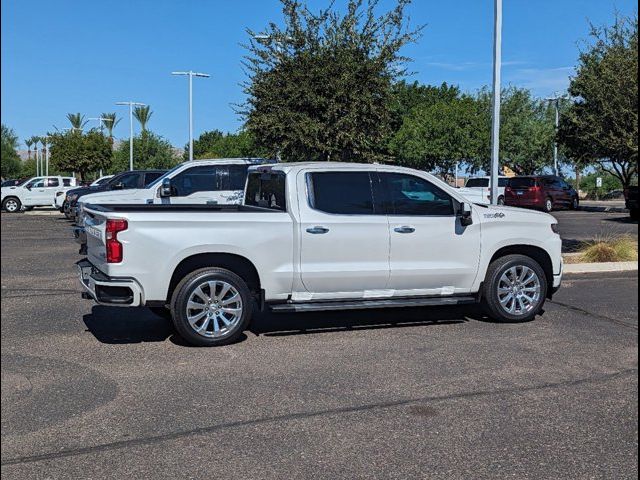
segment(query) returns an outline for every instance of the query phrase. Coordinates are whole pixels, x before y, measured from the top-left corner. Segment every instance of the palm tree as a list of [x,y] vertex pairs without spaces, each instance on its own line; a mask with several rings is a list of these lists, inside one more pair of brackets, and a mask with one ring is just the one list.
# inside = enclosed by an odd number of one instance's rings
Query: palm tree
[[28,151],[28,160],[32,159],[31,158],[31,146],[33,145],[34,141],[30,138],[26,139],[25,138],[24,142],[27,147]]
[[67,117],[67,118],[71,124],[72,128],[73,131],[80,130],[82,130],[87,123],[89,121],[85,120],[85,116],[80,114],[80,113],[73,114],[68,112]]
[[112,145],[113,145],[113,131],[115,127],[121,120],[116,118],[116,112],[112,113],[101,113],[102,122],[107,129],[109,138]]
[[153,112],[150,110],[150,106],[135,106],[133,113],[134,117],[140,122],[141,128],[143,132],[147,130],[146,126],[151,117]]

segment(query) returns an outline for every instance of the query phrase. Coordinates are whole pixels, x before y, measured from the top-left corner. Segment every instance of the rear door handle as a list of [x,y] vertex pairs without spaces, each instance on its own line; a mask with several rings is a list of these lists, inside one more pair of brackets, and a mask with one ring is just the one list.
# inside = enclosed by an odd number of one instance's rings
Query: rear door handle
[[398,233],[406,234],[415,232],[415,228],[408,226],[404,226],[400,227],[394,228],[394,231]]
[[324,234],[329,232],[329,229],[325,227],[319,226],[314,226],[316,227],[307,228],[306,231],[311,234]]

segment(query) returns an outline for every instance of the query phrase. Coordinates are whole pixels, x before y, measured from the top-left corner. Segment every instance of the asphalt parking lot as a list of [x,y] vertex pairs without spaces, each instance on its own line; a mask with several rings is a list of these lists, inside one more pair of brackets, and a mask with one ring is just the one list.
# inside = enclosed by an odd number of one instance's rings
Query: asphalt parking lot
[[558,221],[560,232],[563,239],[563,244],[564,250],[568,252],[573,251],[580,247],[581,243],[596,238],[610,238],[623,235],[628,235],[638,240],[638,221],[631,220],[628,213],[593,212],[581,211],[570,211],[563,210],[551,213]]
[[[240,343],[217,349],[190,348],[174,335],[166,322],[146,309],[119,309],[96,306],[80,297],[73,263],[79,259],[67,222],[57,216],[1,215],[2,475],[6,478],[321,478],[367,478],[637,478],[638,418],[638,272],[567,277],[564,287],[536,321],[522,324],[497,324],[486,320],[476,308],[385,310],[343,313],[260,315]],[[561,227],[572,240],[572,219],[562,222],[562,217],[583,212],[558,212]],[[604,216],[598,226],[627,225]]]

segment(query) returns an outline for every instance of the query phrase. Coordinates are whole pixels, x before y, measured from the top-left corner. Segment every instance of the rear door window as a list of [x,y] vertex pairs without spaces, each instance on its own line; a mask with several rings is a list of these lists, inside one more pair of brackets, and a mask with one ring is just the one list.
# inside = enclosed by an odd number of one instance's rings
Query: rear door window
[[46,182],[46,186],[49,187],[58,187],[59,185],[59,180],[56,178],[48,178]]
[[364,215],[385,214],[381,211],[376,211],[372,183],[373,178],[377,179],[376,172],[320,172],[308,174],[307,179],[308,183],[309,203],[313,209],[332,214],[355,215]]

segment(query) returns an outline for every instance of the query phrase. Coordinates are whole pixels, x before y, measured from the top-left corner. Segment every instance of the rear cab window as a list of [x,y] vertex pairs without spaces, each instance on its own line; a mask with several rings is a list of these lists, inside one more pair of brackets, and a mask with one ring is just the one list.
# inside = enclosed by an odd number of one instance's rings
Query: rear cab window
[[287,212],[286,197],[286,175],[282,172],[277,172],[271,171],[269,172],[251,172],[246,181],[246,187],[244,204],[250,206],[265,208],[283,212]]
[[483,178],[470,178],[467,182],[465,186],[465,187],[469,188],[488,187],[489,185],[489,179]]

